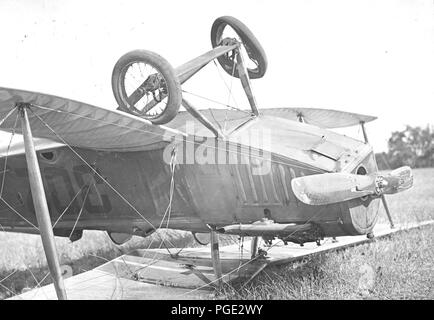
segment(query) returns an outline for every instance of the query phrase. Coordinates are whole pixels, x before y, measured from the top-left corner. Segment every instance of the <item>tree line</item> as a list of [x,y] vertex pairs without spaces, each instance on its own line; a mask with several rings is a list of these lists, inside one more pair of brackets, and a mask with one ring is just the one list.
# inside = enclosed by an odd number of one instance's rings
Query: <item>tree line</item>
[[407,165],[413,168],[434,167],[434,142],[433,144],[434,132],[432,126],[428,125],[424,128],[420,127],[414,127],[407,125],[403,131],[398,131],[392,132],[392,134],[388,141],[388,152],[376,153],[376,159],[380,170],[393,169],[398,167]]

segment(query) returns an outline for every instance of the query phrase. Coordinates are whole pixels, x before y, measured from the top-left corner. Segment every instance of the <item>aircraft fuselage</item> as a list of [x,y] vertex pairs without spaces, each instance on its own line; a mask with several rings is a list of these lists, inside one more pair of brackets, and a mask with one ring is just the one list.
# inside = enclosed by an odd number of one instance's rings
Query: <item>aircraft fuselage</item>
[[[209,232],[207,225],[217,226],[252,223],[266,217],[278,223],[314,223],[321,227],[325,236],[357,235],[370,232],[375,223],[378,209],[378,199],[359,199],[326,206],[310,206],[302,203],[294,195],[291,189],[291,178],[318,173],[318,169],[271,153],[271,168],[267,174],[255,175],[253,163],[197,164],[177,164],[174,171],[174,184],[170,215],[164,216],[170,201],[170,183],[172,175],[169,164],[164,161],[164,149],[135,152],[108,152],[73,148],[85,161],[84,163],[67,145],[37,152],[52,223],[57,222],[54,230],[56,235],[69,236],[74,224],[77,232],[88,229],[144,235],[160,226],[191,231],[200,232]],[[35,225],[37,224],[32,201],[24,154],[9,156],[7,161],[2,198],[6,201],[0,201],[0,223],[7,231],[36,232],[34,228],[17,214],[18,213]],[[376,171],[375,157],[371,153],[361,162],[368,172]],[[0,162],[3,169],[5,157]]]

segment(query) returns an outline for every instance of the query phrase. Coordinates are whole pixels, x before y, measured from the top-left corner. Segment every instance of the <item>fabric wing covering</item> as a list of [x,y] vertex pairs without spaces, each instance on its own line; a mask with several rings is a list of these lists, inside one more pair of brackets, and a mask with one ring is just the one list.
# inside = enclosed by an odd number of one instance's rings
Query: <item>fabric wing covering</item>
[[299,117],[301,116],[304,122],[309,124],[328,129],[348,127],[361,124],[361,122],[366,123],[377,119],[377,117],[341,111],[336,110],[313,108],[274,108],[270,109],[262,109],[260,112],[265,115],[274,116],[283,118],[295,121],[299,121]]
[[[186,123],[191,120],[194,124],[194,134],[200,136],[212,136],[214,135],[187,112],[181,112],[170,122],[165,126],[155,125],[144,119],[124,112],[102,108],[76,101],[51,95],[0,87],[0,121],[6,118],[0,125],[0,130],[10,132],[16,127],[16,132],[21,134],[21,126],[19,121],[15,124],[17,117],[17,110],[12,111],[18,102],[32,104],[31,109],[28,113],[31,126],[34,137],[43,138],[77,147],[109,151],[141,151],[159,148],[172,141],[174,137],[180,138],[186,135]],[[261,110],[260,114],[266,116],[272,116],[295,121],[301,116],[306,123],[323,128],[339,128],[357,125],[363,122],[369,122],[376,119],[376,117],[334,110],[310,108],[270,108]],[[219,123],[227,122],[227,129],[234,129],[250,118],[251,114],[248,110],[205,109],[200,111],[212,122]]]
[[[377,119],[377,117],[353,113],[335,110],[312,108],[264,108],[260,110],[260,115],[277,117],[298,122],[301,115],[304,122],[321,128],[328,129],[348,127],[358,125],[362,122],[366,123]],[[251,115],[251,110],[237,110],[215,109],[204,109],[199,111],[211,122],[216,126],[226,122],[226,129],[233,129],[245,122]],[[187,112],[181,112],[166,126],[185,132],[186,121],[193,121],[195,124],[195,128],[202,127],[199,122],[191,115]],[[199,135],[211,135],[213,134],[205,129],[196,133]]]
[[[147,120],[122,112],[98,107],[72,100],[50,95],[8,88],[0,88],[0,121],[7,117],[0,126],[0,130],[10,132],[16,127],[16,132],[21,134],[21,125],[19,119],[16,124],[17,116],[16,109],[11,113],[17,102],[28,103],[33,105],[28,113],[33,137],[44,138],[77,147],[87,148],[110,151],[138,151],[158,148],[168,143],[177,135],[184,136],[181,132],[162,126],[153,125]],[[38,118],[39,116],[45,124]]]

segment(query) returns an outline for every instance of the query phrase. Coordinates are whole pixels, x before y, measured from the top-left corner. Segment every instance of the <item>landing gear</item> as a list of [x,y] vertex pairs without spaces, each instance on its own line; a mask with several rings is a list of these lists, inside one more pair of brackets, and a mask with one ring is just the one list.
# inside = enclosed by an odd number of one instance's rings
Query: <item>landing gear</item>
[[229,16],[223,16],[214,21],[211,31],[211,40],[213,48],[220,46],[224,46],[237,45],[237,48],[222,55],[217,58],[221,66],[228,74],[241,80],[242,85],[250,104],[253,114],[257,115],[259,114],[256,101],[251,86],[250,79],[260,78],[264,76],[267,68],[267,59],[264,50],[254,35],[241,21]]
[[[250,30],[239,20],[233,17],[227,16],[223,16],[214,21],[211,31],[211,40],[213,48],[221,45],[225,45],[229,44],[231,40],[235,40],[241,44],[240,47],[241,54],[245,53],[249,61],[245,61],[249,78],[254,79],[263,77],[267,69],[267,60],[265,52],[259,42]],[[229,75],[240,78],[239,71],[233,66],[237,63],[234,52],[228,52],[228,53],[217,58],[222,67]]]
[[181,86],[178,78],[172,66],[162,57],[154,52],[143,50],[134,50],[123,55],[117,62],[113,70],[112,79],[112,89],[120,110],[139,116],[148,120],[155,124],[164,124],[170,121],[177,115],[182,101]]
[[157,125],[166,124],[175,118],[182,103],[188,112],[206,127],[213,132],[216,137],[225,136],[218,128],[182,97],[181,84],[189,79],[211,61],[217,59],[224,70],[229,74],[240,79],[252,110],[251,118],[259,114],[256,101],[251,86],[250,79],[260,78],[264,76],[267,68],[267,60],[264,50],[252,32],[240,21],[232,17],[226,16],[218,18],[214,21],[211,31],[212,50],[174,69],[164,58],[153,52],[144,50],[135,50],[127,53],[118,60],[113,70],[112,79],[112,89],[120,110],[143,118]]

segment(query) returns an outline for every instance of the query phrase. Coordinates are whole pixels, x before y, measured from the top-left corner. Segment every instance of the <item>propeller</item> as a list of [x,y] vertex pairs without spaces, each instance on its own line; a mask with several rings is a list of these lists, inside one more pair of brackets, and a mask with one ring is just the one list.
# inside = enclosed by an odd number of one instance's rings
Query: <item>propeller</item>
[[411,188],[413,184],[413,175],[410,167],[405,166],[392,171],[387,174],[359,175],[348,173],[330,173],[318,174],[294,178],[291,182],[293,191],[297,198],[304,203],[311,205],[324,205],[346,201],[367,196],[381,196],[384,194],[393,194]]

